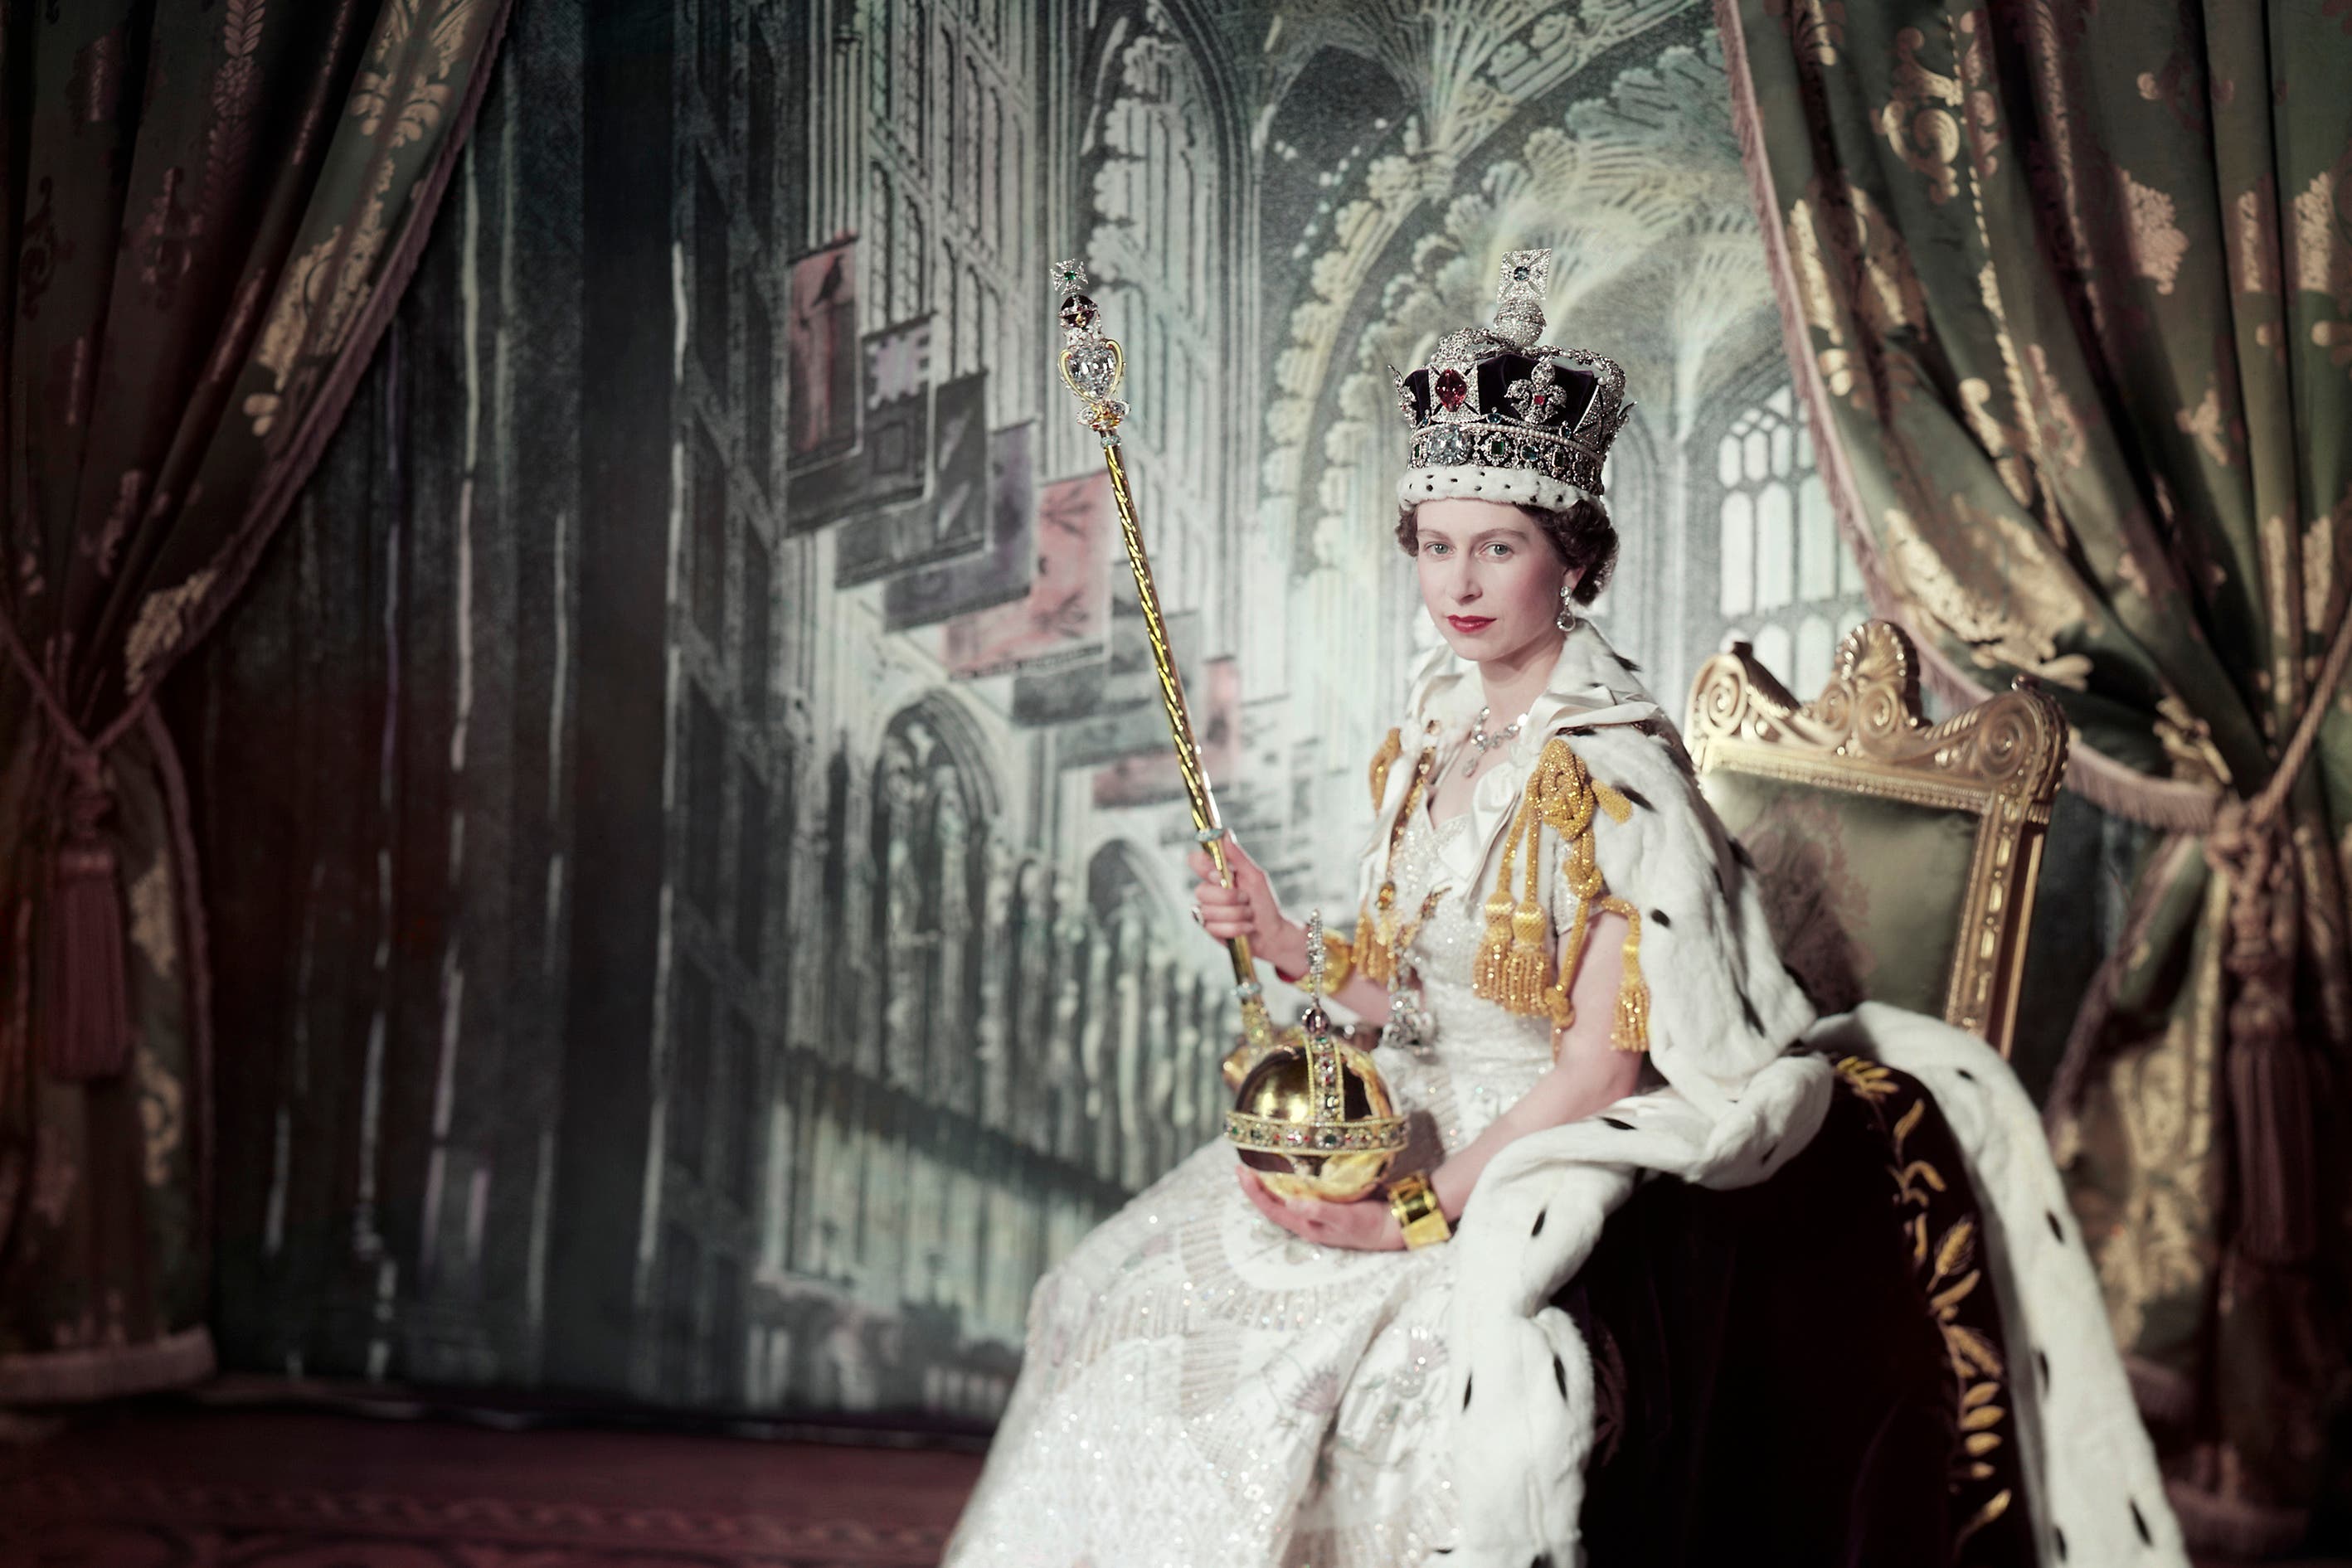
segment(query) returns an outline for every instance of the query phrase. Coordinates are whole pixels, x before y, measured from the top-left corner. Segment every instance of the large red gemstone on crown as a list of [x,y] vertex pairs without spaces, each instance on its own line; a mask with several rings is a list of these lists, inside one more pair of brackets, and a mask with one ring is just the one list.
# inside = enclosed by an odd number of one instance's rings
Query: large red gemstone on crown
[[1449,367],[1441,371],[1433,382],[1433,391],[1438,402],[1448,411],[1459,410],[1466,400],[1469,389],[1465,379],[1459,371]]

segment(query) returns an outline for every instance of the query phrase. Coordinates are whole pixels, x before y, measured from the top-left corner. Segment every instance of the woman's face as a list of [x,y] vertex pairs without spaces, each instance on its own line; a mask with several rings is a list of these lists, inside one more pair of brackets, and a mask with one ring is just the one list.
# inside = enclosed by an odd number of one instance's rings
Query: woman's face
[[1475,498],[1447,497],[1422,502],[1415,510],[1418,580],[1424,603],[1438,630],[1456,653],[1475,663],[1507,657],[1538,640],[1555,636],[1561,591],[1574,583],[1557,553],[1530,516],[1517,506]]

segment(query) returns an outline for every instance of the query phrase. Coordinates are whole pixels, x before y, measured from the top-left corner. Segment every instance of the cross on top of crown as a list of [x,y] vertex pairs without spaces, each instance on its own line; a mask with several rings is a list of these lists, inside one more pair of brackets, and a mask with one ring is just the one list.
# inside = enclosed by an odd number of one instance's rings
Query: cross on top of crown
[[1546,298],[1552,251],[1549,247],[1508,252],[1502,258],[1497,293],[1497,303],[1507,303],[1517,298],[1530,297],[1538,302]]

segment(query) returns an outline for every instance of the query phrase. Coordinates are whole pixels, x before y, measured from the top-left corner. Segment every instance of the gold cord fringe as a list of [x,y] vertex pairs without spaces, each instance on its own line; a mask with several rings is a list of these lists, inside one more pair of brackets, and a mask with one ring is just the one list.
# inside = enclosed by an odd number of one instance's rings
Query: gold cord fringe
[[[1531,839],[1536,810],[1533,781],[1524,792],[1517,814],[1506,835],[1496,883],[1483,906],[1486,926],[1474,965],[1474,994],[1518,1013],[1530,1011],[1524,964],[1514,968],[1513,949],[1524,929],[1511,894],[1515,862],[1523,841],[1529,841],[1529,866],[1536,863]],[[1541,917],[1538,908],[1532,935],[1540,937]],[[1538,946],[1535,954],[1539,976],[1542,956]]]
[[[1474,993],[1519,1016],[1547,1016],[1559,1030],[1572,1025],[1575,1016],[1568,988],[1581,961],[1595,908],[1624,916],[1630,928],[1623,947],[1623,970],[1611,1037],[1615,1049],[1638,1051],[1647,1050],[1650,996],[1639,967],[1640,914],[1630,902],[1606,894],[1591,833],[1596,812],[1622,823],[1630,818],[1632,804],[1619,790],[1598,781],[1561,737],[1548,741],[1523,794],[1519,810],[1506,838],[1495,888],[1484,904],[1486,927],[1474,967]],[[1540,830],[1550,827],[1563,842],[1559,871],[1576,905],[1563,936],[1567,948],[1559,967],[1553,966],[1539,893]],[[1523,895],[1515,903],[1511,891],[1516,861],[1525,852]]]
[[1634,905],[1621,897],[1608,896],[1600,901],[1601,909],[1622,916],[1629,925],[1622,947],[1622,967],[1611,1038],[1612,1048],[1633,1052],[1647,1051],[1651,994],[1643,978],[1638,959],[1643,916]]

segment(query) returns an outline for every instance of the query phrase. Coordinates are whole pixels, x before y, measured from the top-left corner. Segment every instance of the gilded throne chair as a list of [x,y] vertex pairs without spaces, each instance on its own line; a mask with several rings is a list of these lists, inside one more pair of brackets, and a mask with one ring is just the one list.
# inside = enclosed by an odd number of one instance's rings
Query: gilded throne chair
[[[2037,1560],[2005,1387],[2016,1354],[1980,1270],[1953,1278],[1985,1224],[1956,1136],[1922,1083],[1882,1065],[1847,1058],[1823,1127],[1770,1181],[1724,1192],[1651,1181],[1612,1218],[1588,1263],[1554,1301],[1575,1320],[1594,1360],[1596,1422],[1582,1525],[1592,1568],[1708,1568],[1724,1562],[1953,1564],[1953,1568],[2020,1568]],[[1845,638],[1824,691],[1801,704],[1740,644],[1707,662],[1694,684],[1685,736],[1704,791],[1755,869],[1781,952],[1825,1014],[1872,998],[1940,1016],[2008,1051],[2042,846],[2069,735],[2054,700],[2027,683],[1932,726],[1920,714],[1915,651],[1897,627],[1872,621]],[[1804,1439],[1788,1440],[1798,1410]]]
[[1825,1014],[1873,998],[1943,1018],[2010,1053],[2043,838],[2065,761],[2069,731],[2056,701],[2027,679],[1937,725],[1920,714],[1916,655],[1906,635],[1891,622],[1872,620],[1847,634],[1822,694],[1801,704],[1739,643],[1702,665],[1690,695],[1685,735],[1704,793],[1756,866],[1780,951]]

